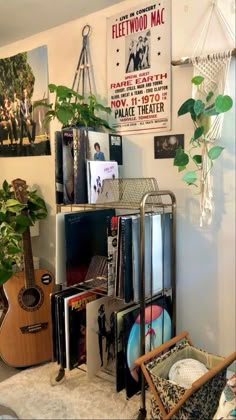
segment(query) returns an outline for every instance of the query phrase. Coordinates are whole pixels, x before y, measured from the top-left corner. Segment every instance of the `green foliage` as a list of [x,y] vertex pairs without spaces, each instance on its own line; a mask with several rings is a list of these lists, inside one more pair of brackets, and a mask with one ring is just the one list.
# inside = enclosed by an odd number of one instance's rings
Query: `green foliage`
[[5,180],[0,191],[0,286],[11,277],[13,273],[13,265],[19,265],[22,261],[23,252],[22,243],[22,235],[29,227],[34,225],[36,221],[45,218],[47,215],[47,210],[45,202],[37,193],[37,191],[27,191],[27,195],[28,199],[26,205],[17,200],[10,184]]
[[12,99],[14,91],[17,93],[17,97],[20,98],[22,94],[22,89],[26,87],[29,97],[31,97],[34,89],[35,77],[30,66],[27,61],[27,52],[23,53],[20,53],[14,56],[0,60],[0,93],[9,95]]
[[[201,178],[202,174],[201,172],[202,168],[202,151],[205,150],[209,161],[209,170],[211,170],[213,166],[213,161],[217,159],[221,154],[224,148],[218,145],[214,146],[213,147],[207,135],[211,125],[211,116],[215,116],[229,111],[233,105],[233,101],[231,97],[227,95],[219,95],[214,98],[214,93],[211,91],[207,94],[204,103],[202,100],[190,98],[185,101],[180,107],[178,111],[178,116],[182,116],[189,113],[194,125],[194,132],[192,137],[190,140],[190,149],[185,152],[181,146],[177,150],[173,165],[178,167],[179,172],[186,170],[181,179],[189,185],[199,186],[199,183],[206,181]],[[195,76],[192,80],[193,85],[199,86],[204,81],[204,77],[200,76]],[[189,171],[188,166],[192,162],[197,169]],[[200,149],[200,153],[196,153],[196,148]]]
[[42,105],[48,108],[48,110],[45,115],[44,124],[48,124],[52,120],[56,118],[63,126],[63,127],[74,126],[98,127],[102,126],[109,129],[111,128],[105,119],[100,118],[98,114],[102,112],[106,114],[111,114],[111,108],[103,106],[103,105],[97,102],[95,95],[91,94],[88,98],[87,104],[85,103],[85,99],[75,91],[65,86],[61,85],[49,84],[49,92],[55,94],[55,99],[54,103],[49,104],[45,101],[36,101],[34,104],[34,108],[38,106]]

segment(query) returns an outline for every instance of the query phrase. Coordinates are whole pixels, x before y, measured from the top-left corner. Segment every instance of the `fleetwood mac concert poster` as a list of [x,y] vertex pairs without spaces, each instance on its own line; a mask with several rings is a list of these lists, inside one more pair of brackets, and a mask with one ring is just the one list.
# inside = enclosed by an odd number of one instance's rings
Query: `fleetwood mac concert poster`
[[170,130],[171,126],[170,116],[171,96],[171,42],[170,27],[171,13],[169,0],[160,0],[157,2],[153,1],[144,3],[129,10],[120,13],[108,19],[107,31],[108,69],[108,86],[109,104],[112,109],[113,125],[117,132],[124,133],[134,133],[150,131],[165,131]]

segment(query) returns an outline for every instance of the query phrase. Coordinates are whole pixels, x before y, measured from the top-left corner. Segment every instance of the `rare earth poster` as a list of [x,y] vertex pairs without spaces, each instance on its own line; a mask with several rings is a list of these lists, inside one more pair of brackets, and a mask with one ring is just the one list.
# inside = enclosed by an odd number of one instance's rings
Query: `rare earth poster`
[[165,131],[170,130],[171,126],[170,112],[171,108],[171,40],[170,29],[171,15],[170,0],[160,0],[156,2],[148,2],[116,15],[109,18],[107,27],[108,33],[107,37],[108,59],[108,96],[109,104],[112,109],[113,125],[117,132],[124,133],[135,133],[151,131]]

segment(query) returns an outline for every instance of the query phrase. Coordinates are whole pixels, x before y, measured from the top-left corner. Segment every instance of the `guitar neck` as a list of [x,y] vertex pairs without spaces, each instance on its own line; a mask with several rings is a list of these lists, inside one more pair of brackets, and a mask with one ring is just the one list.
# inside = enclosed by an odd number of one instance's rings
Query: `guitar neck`
[[24,232],[23,237],[24,260],[25,277],[26,287],[27,288],[34,287],[35,283],[34,269],[33,258],[31,242],[30,228],[28,227],[26,231]]

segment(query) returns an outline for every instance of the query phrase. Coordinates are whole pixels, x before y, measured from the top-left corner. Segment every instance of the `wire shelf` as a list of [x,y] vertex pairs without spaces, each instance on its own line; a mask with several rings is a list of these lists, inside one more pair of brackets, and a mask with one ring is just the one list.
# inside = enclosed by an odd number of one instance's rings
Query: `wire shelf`
[[[165,207],[165,212],[171,211],[171,202],[164,203],[162,200],[162,191],[159,190],[158,184],[155,178],[123,178],[121,179],[104,179],[101,191],[98,197],[96,203],[72,204],[67,205],[57,204],[58,212],[67,211],[69,207],[71,211],[78,209],[85,210],[85,209],[108,208],[125,209],[140,210],[140,204],[145,194],[150,193],[154,193],[154,194],[147,197],[146,204],[146,211],[151,211],[153,210],[162,212]],[[158,196],[155,192],[160,192]],[[163,193],[167,193],[164,190]]]

